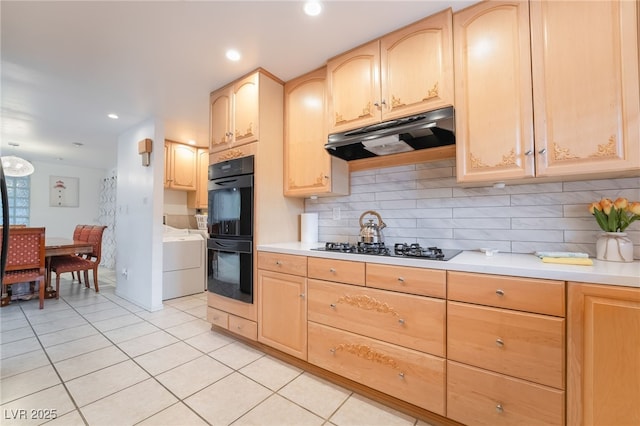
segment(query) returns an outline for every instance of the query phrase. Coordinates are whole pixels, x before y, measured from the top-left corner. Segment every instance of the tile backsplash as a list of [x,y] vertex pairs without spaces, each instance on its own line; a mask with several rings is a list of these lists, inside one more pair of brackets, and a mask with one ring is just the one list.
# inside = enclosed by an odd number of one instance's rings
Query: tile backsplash
[[[595,242],[601,231],[587,208],[590,203],[605,198],[625,197],[632,201],[640,201],[640,177],[569,182],[535,183],[515,185],[507,183],[504,188],[484,187],[462,187],[456,183],[454,159],[404,166],[356,172],[351,173],[351,196],[310,199],[305,200],[305,211],[319,213],[319,241],[358,242],[360,214],[368,210],[375,210],[381,215],[387,226],[383,231],[386,245],[398,242],[417,243],[426,246],[472,250],[486,247],[498,249],[503,252],[530,253],[538,250],[551,251],[580,251],[595,256]],[[634,257],[640,260],[640,221],[636,221],[626,231],[634,243]]]

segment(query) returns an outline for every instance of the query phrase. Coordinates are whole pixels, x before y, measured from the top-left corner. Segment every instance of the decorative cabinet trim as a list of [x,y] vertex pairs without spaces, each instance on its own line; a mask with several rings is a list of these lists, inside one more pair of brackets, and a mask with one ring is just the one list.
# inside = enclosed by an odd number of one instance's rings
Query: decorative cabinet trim
[[337,300],[337,303],[345,303],[352,306],[363,309],[368,310],[374,310],[381,313],[388,313],[395,317],[401,316],[393,307],[391,307],[388,303],[380,301],[372,297],[365,295],[358,295],[352,296],[347,294],[341,297]]
[[615,135],[612,135],[609,139],[608,143],[604,144],[599,144],[598,147],[597,152],[590,155],[590,157],[606,158],[607,157],[615,157],[618,155]]
[[335,352],[343,351],[361,358],[396,369],[400,367],[399,366],[395,359],[383,353],[377,351],[366,345],[361,344],[341,343],[335,347]]
[[223,161],[237,158],[245,156],[245,155],[242,150],[235,149],[231,149],[222,154],[218,157],[219,161]]
[[425,101],[439,97],[439,91],[438,87],[439,83],[437,81],[432,88],[428,91],[427,96],[422,100]]
[[493,165],[488,165],[484,163],[477,157],[472,153],[470,153],[470,158],[471,168],[475,169],[482,168],[502,167],[513,166],[517,165],[516,158],[515,150],[511,149],[509,153],[502,156],[502,161]]
[[254,136],[253,129],[253,123],[250,123],[250,124],[245,133],[243,134],[241,134],[239,130],[236,129],[235,133],[236,135],[236,140],[238,140]]
[[323,172],[322,172],[312,184],[306,185],[298,185],[293,179],[289,179],[289,189],[315,188],[321,188],[325,186],[326,184],[325,180],[327,179],[327,173]]

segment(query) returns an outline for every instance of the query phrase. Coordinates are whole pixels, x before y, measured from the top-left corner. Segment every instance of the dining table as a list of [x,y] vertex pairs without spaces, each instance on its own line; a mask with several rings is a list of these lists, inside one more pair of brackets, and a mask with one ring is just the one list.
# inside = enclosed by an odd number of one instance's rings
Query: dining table
[[51,273],[50,262],[52,257],[55,256],[69,255],[91,253],[93,249],[93,245],[90,242],[60,237],[45,237],[46,278],[45,298],[55,298],[55,291],[51,286]]

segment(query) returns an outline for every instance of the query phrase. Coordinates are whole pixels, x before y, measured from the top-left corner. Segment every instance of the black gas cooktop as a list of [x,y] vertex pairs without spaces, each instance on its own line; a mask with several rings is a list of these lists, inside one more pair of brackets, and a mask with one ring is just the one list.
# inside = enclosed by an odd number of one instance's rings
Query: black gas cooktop
[[387,246],[383,243],[366,243],[360,242],[355,245],[344,243],[327,242],[324,247],[317,248],[312,250],[342,253],[362,254],[367,255],[425,259],[447,261],[459,254],[462,250],[448,249],[441,249],[437,247],[430,247],[424,248],[417,244],[396,243],[393,247]]

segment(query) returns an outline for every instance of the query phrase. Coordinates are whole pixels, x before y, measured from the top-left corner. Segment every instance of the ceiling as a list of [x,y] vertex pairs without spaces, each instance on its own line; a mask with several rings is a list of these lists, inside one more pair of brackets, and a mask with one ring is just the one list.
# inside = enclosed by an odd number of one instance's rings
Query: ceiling
[[[459,0],[437,1],[323,1],[323,13],[316,17],[305,16],[302,1],[0,1],[1,36],[1,122],[1,155],[19,155],[29,160],[105,169],[116,168],[117,135],[154,116],[165,123],[165,138],[181,141],[194,140],[206,147],[208,131],[208,94],[260,66],[285,81],[322,66],[327,59],[450,6],[455,11],[476,2]],[[224,52],[231,47],[238,49],[243,56],[239,62],[229,62]],[[109,113],[118,114],[118,121],[107,118]]]

